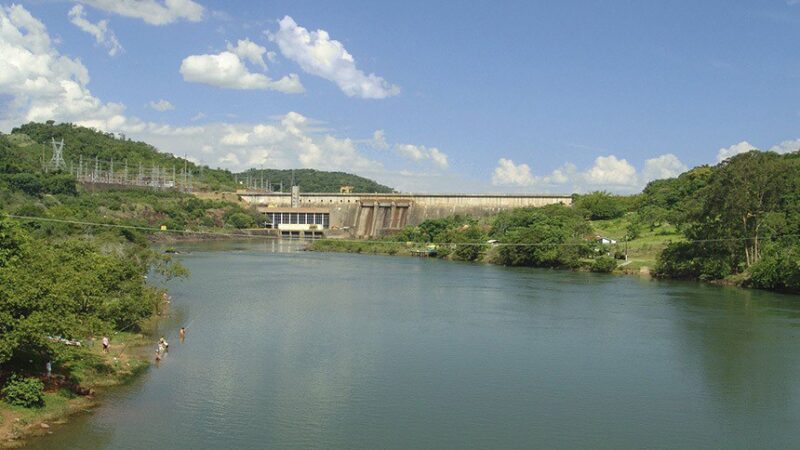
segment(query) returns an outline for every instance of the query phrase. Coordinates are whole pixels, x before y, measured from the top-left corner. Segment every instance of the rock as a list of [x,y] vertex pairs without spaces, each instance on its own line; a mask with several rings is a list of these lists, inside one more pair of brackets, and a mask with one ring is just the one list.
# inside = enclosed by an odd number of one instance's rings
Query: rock
[[46,423],[42,423],[40,424],[41,428],[45,429],[49,429],[50,427],[51,426]]

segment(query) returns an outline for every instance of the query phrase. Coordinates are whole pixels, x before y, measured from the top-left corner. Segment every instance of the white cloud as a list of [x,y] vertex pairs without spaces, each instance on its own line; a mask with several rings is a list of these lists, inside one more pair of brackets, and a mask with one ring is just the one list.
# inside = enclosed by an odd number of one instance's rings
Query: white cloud
[[151,25],[166,25],[181,20],[197,22],[202,20],[206,9],[201,5],[191,0],[166,0],[162,1],[156,0],[77,0],[80,2],[95,8],[127,17],[141,19]]
[[150,133],[154,135],[185,135],[199,132],[195,127],[183,128],[144,122],[138,119],[125,116],[125,106],[118,103],[104,103],[90,92],[87,86],[90,78],[88,71],[79,60],[62,55],[55,49],[44,25],[19,4],[0,8],[0,95],[8,96],[10,100],[4,106],[0,120],[0,129],[5,130],[24,122],[54,120],[128,134],[137,133]]
[[162,99],[158,101],[150,101],[148,105],[151,109],[162,112],[175,109],[173,105],[169,101]]
[[194,122],[200,120],[204,119],[206,116],[206,114],[202,112],[198,112],[196,115],[190,118],[190,121]]
[[241,164],[239,159],[237,155],[231,152],[230,152],[218,158],[217,162],[221,164],[229,166],[233,165],[234,166],[238,166]]
[[385,150],[389,148],[389,145],[386,140],[385,134],[383,130],[377,130],[373,133],[373,137],[370,142],[370,146],[378,150]]
[[619,159],[615,155],[600,156],[595,159],[595,164],[582,175],[587,184],[601,186],[614,186],[623,187],[635,186],[637,183],[636,169],[624,159]]
[[646,160],[644,168],[642,172],[643,181],[647,182],[658,179],[662,179],[675,177],[688,170],[688,167],[683,163],[673,154],[665,154],[658,157]]
[[717,162],[721,162],[731,157],[739,154],[748,152],[752,150],[757,150],[758,148],[746,141],[742,141],[737,144],[732,145],[726,148],[720,148],[717,155]]
[[546,175],[540,176],[535,175],[527,164],[516,164],[511,159],[501,158],[492,175],[492,184],[496,186],[523,187],[546,191],[555,190],[562,192],[580,192],[592,190],[606,190],[618,192],[633,192],[641,188],[649,181],[655,179],[676,176],[686,170],[686,166],[673,154],[665,154],[646,161],[641,175],[627,160],[619,158],[614,155],[600,156],[595,159],[593,165],[584,171],[579,171],[574,164],[568,163]]
[[[188,156],[191,160],[212,162],[232,170],[243,170],[255,164],[265,164],[277,168],[305,167],[356,172],[401,189],[428,190],[443,190],[448,183],[464,181],[441,173],[412,173],[408,176],[389,170],[380,162],[359,153],[357,141],[333,135],[329,130],[321,129],[318,122],[293,111],[267,123],[247,124],[211,123],[200,126],[177,127],[161,123],[146,122],[126,115],[124,104],[104,103],[88,90],[89,73],[79,60],[62,55],[55,49],[44,25],[21,6],[0,7],[0,95],[8,99],[0,116],[0,130],[5,132],[24,122],[53,120],[73,123],[109,132],[122,133],[132,138],[145,141],[166,152]],[[429,151],[434,159],[436,154]]]
[[[780,143],[775,145],[768,150],[770,151],[783,154],[784,153],[789,153],[794,152],[800,150],[800,139],[796,139],[792,140],[786,140]],[[799,4],[800,0],[797,0]]]
[[437,148],[433,147],[429,148],[423,145],[403,144],[395,144],[395,151],[404,158],[417,162],[429,160],[437,167],[441,169],[446,169],[449,165],[448,158],[446,154],[442,152]]
[[106,47],[110,56],[115,56],[120,53],[123,49],[113,31],[109,29],[107,20],[102,20],[95,24],[87,20],[83,6],[79,4],[72,7],[68,14],[70,22],[85,32],[93,36],[98,44]]
[[498,165],[494,170],[492,177],[492,184],[498,186],[508,185],[524,187],[532,185],[536,183],[536,179],[532,174],[530,168],[527,164],[516,164],[510,159],[502,158],[498,161]]
[[184,59],[181,64],[180,71],[185,81],[201,83],[224,88],[247,90],[257,89],[262,90],[274,90],[285,93],[301,93],[305,91],[296,74],[290,74],[278,80],[272,80],[264,74],[250,72],[238,55],[229,51],[224,51],[218,54],[191,55]]
[[304,71],[336,83],[347,96],[374,99],[381,99],[399,94],[401,88],[391,84],[382,78],[374,74],[367,75],[356,67],[355,59],[344,47],[341,42],[331,39],[326,31],[320,30],[310,32],[296,23],[291,17],[285,16],[279,23],[278,31],[268,34],[271,40],[277,43],[283,56],[299,64]]
[[257,65],[265,71],[268,70],[263,58],[266,52],[266,48],[259,45],[247,39],[243,40],[238,40],[236,47],[229,43],[227,45],[227,50],[246,60],[250,61],[252,64]]

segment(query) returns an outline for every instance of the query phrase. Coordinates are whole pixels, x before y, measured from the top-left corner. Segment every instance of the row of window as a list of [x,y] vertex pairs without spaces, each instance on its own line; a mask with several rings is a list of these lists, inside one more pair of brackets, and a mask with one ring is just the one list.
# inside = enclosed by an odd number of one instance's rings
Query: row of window
[[329,213],[285,213],[267,212],[266,214],[273,227],[275,227],[280,224],[313,224],[322,225],[323,228],[329,228]]

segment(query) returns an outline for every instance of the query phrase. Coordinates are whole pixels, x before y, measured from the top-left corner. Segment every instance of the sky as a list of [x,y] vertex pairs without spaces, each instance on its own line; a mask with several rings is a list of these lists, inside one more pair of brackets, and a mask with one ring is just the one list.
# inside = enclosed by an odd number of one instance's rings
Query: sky
[[249,168],[311,168],[352,172],[408,192],[507,192],[564,194],[602,190],[619,193],[638,192],[650,180],[674,176],[696,165],[712,164],[754,148],[784,152],[800,149],[800,0],[668,0],[550,1],[378,2],[374,1],[46,0],[5,3],[0,0],[0,132],[29,121],[72,122],[151,143],[160,149],[206,165],[239,171]]

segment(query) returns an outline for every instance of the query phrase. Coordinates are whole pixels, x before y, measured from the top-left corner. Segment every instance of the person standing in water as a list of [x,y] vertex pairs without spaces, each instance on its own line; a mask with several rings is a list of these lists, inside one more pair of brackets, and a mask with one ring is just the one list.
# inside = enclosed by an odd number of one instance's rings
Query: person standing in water
[[181,327],[179,331],[179,337],[181,342],[183,342],[185,338],[185,327]]

